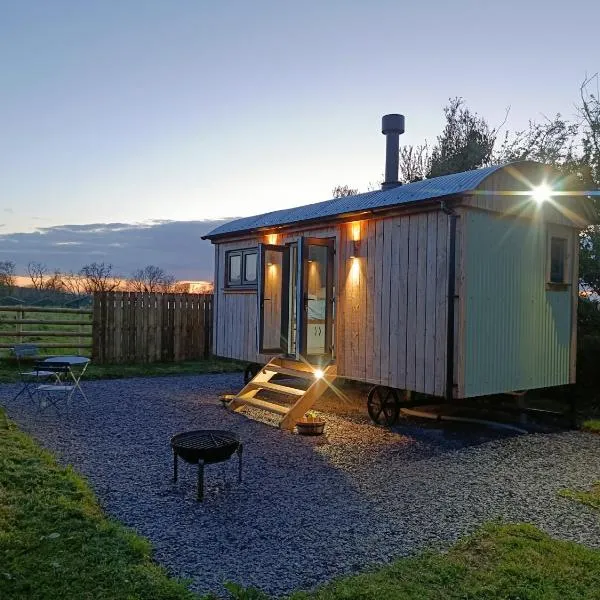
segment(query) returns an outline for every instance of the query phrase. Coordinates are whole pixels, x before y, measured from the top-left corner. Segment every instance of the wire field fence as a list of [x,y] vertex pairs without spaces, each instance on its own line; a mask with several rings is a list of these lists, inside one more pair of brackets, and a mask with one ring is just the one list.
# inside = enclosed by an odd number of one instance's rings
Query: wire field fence
[[92,338],[92,360],[97,363],[148,363],[160,361],[166,362],[203,359],[209,357],[212,343],[213,294],[176,294],[121,292],[102,292],[94,294]]
[[35,343],[43,354],[73,354],[90,355],[92,350],[92,310],[85,308],[73,308],[30,306],[0,306],[0,356],[6,356],[15,345],[23,343]]

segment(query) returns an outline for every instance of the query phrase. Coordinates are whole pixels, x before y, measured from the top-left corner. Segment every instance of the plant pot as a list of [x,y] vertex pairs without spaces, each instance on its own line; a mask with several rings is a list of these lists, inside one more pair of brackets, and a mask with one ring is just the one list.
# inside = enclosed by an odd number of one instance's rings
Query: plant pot
[[325,426],[325,421],[321,419],[317,418],[306,418],[302,419],[296,423],[297,432],[302,435],[319,435],[323,434]]

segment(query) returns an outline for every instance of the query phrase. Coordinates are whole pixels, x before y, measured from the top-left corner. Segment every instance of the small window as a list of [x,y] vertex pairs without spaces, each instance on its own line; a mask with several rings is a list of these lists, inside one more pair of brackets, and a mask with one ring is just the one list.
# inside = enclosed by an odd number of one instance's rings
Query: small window
[[237,287],[256,287],[257,279],[257,250],[254,248],[248,249],[230,251],[226,253],[226,287],[236,288]]
[[230,254],[229,259],[229,284],[241,284],[241,255],[237,254]]
[[244,283],[252,284],[256,283],[257,277],[257,252],[251,253],[246,253],[244,257]]
[[559,237],[551,237],[550,248],[550,283],[562,284],[567,283],[566,278],[567,241],[567,239]]

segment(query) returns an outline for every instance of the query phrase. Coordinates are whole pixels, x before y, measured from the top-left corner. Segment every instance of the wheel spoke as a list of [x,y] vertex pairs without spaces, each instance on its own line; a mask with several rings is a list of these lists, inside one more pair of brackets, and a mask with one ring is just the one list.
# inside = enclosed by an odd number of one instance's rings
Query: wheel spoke
[[375,414],[374,421],[378,423],[381,415],[383,411],[384,410],[382,405],[378,403],[377,407],[377,411]]

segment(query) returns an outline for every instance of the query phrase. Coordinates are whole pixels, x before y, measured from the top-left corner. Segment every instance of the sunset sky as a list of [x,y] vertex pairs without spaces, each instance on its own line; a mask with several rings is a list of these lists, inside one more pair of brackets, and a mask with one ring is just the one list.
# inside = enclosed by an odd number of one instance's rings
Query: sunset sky
[[[493,125],[499,124],[510,105],[509,128],[525,127],[528,119],[561,112],[572,117],[580,80],[600,69],[598,30],[600,3],[596,0],[574,0],[568,3],[537,0],[427,2],[269,1],[137,0],[96,2],[77,0],[0,0],[0,259],[19,247],[26,255],[28,235],[40,228],[67,225],[198,221],[251,214],[327,199],[335,184],[348,184],[362,190],[382,177],[385,144],[379,128],[382,113],[404,112],[407,130],[401,143],[433,141],[443,125],[442,108],[449,97],[460,95]],[[69,235],[60,238],[66,253]],[[198,227],[198,239],[210,224]]]

